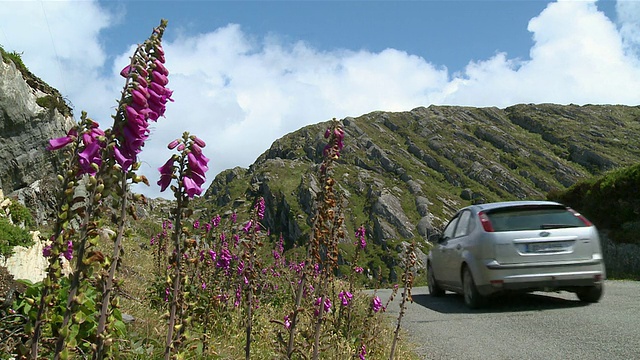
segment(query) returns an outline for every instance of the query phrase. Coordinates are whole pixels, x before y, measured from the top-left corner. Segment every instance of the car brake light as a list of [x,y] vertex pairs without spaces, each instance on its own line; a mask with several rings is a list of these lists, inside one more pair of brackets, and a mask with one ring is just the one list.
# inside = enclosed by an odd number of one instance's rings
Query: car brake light
[[571,213],[582,221],[585,225],[589,227],[594,225],[589,221],[589,220],[579,213],[573,209],[569,208],[568,209]]
[[495,231],[492,225],[490,220],[487,215],[483,212],[479,212],[478,215],[483,228],[486,232],[493,232]]

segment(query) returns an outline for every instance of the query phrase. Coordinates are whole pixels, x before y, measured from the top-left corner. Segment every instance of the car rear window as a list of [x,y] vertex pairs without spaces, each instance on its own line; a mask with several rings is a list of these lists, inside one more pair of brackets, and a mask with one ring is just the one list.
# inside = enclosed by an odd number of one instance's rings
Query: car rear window
[[521,207],[500,208],[486,213],[493,226],[495,232],[508,231],[534,230],[575,227],[582,227],[587,226],[576,215],[564,207],[552,206],[525,206]]

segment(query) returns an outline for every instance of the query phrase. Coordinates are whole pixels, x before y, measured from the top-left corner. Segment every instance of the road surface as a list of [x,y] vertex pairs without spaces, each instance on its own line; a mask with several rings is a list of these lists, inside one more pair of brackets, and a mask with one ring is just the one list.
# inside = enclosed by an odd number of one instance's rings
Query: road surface
[[[462,297],[448,292],[444,297],[436,298],[430,296],[426,287],[413,288],[413,303],[409,304],[401,325],[409,341],[415,345],[419,356],[425,359],[487,359],[594,360],[640,359],[640,282],[628,281],[606,281],[604,298],[598,303],[586,305],[578,302],[575,294],[566,292],[514,295],[493,300],[486,309],[470,310],[465,307]],[[392,322],[396,321],[399,308],[399,294],[389,306],[386,313]],[[378,290],[378,294],[384,303],[388,297],[390,290]]]

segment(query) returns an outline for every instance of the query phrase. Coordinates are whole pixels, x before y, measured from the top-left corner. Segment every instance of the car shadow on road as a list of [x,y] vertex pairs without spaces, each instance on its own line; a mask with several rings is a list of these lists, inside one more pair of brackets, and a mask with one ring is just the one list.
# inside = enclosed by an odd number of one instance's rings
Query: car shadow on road
[[585,304],[575,300],[570,300],[555,296],[551,293],[505,294],[488,298],[486,305],[479,309],[470,309],[465,305],[463,297],[457,294],[449,293],[441,297],[434,297],[428,294],[417,294],[412,296],[415,303],[435,311],[442,313],[492,313],[509,312],[540,311],[553,309],[572,308],[585,306]]

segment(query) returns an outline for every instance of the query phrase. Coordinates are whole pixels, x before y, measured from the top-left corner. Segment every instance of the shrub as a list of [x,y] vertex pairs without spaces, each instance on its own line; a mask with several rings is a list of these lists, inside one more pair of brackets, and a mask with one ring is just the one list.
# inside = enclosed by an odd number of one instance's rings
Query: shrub
[[7,257],[13,253],[13,246],[29,246],[33,244],[32,236],[26,230],[12,224],[11,224],[7,218],[0,218],[0,255]]

